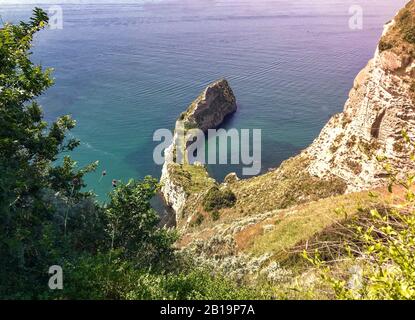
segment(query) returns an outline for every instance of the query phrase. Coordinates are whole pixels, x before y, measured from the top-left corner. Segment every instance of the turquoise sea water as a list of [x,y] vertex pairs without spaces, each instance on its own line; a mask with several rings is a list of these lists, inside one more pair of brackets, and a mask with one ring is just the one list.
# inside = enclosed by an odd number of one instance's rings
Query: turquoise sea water
[[[225,128],[262,128],[262,171],[275,166],[311,143],[331,115],[341,111],[355,76],[373,55],[383,26],[406,1],[402,0],[276,0],[272,1],[258,0],[169,0],[163,1],[132,4],[62,4],[64,21],[63,30],[44,30],[35,40],[34,59],[46,66],[55,67],[56,85],[41,98],[47,120],[52,120],[63,114],[71,114],[78,122],[73,134],[82,141],[82,146],[72,155],[82,165],[99,159],[100,165],[98,171],[86,180],[102,200],[111,188],[111,179],[141,178],[148,174],[159,177],[161,168],[153,163],[152,152],[157,143],[152,141],[153,132],[160,128],[172,128],[177,117],[209,82],[225,76],[229,80],[238,101],[238,112],[225,124]],[[4,21],[15,21],[27,18],[33,5],[2,5],[0,0],[0,13]],[[363,30],[349,30],[349,7],[354,4],[361,5],[364,13]],[[208,169],[220,180],[230,171],[239,171],[241,167],[216,165]],[[107,170],[107,176],[100,180],[102,170]]]

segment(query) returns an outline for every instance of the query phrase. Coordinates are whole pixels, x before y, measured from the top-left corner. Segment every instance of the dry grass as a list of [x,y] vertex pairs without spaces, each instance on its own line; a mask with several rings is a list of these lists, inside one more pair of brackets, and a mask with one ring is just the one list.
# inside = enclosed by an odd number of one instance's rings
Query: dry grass
[[[205,235],[214,233],[213,229],[220,230],[228,230],[235,240],[238,251],[252,253],[257,256],[266,253],[271,253],[276,257],[283,257],[293,248],[302,243],[306,246],[306,241],[328,230],[332,227],[335,229],[338,224],[343,222],[362,212],[362,208],[371,208],[383,203],[393,204],[403,200],[395,195],[393,196],[383,189],[378,189],[371,192],[367,191],[336,196],[295,206],[284,210],[272,210],[270,214],[254,223],[250,223],[250,219],[257,216],[235,219],[222,220],[218,223],[209,222],[194,230],[188,230],[182,239],[181,245],[186,245],[196,239],[205,239]],[[239,232],[233,232],[232,225],[243,225],[243,220],[247,220],[245,226]],[[273,225],[272,230],[265,232],[264,227]],[[399,191],[394,194],[399,195]],[[372,196],[377,193],[377,197]]]
[[[367,191],[332,197],[295,206],[288,209],[271,211],[269,215],[258,220],[254,223],[249,222],[251,217],[232,219],[218,223],[207,223],[194,230],[188,230],[179,243],[180,247],[185,246],[195,240],[206,240],[206,235],[211,235],[220,232],[223,236],[230,235],[234,238],[238,252],[251,253],[257,257],[270,252],[275,260],[281,261],[287,258],[298,246],[302,246],[301,250],[308,245],[307,241],[313,238],[318,239],[321,234],[336,233],[336,227],[345,221],[362,212],[361,208],[370,208],[380,203],[393,203],[401,201],[392,197],[386,190],[380,189],[373,191],[380,195],[376,199]],[[233,226],[244,225],[238,232],[234,232]],[[273,229],[265,232],[265,227],[273,225]]]
[[[371,192],[367,191],[349,194],[322,200],[297,207],[295,211],[289,213],[284,217],[276,221],[275,227],[271,232],[255,237],[253,242],[248,250],[256,255],[260,255],[266,252],[272,253],[274,258],[279,261],[283,261],[302,252],[305,249],[312,251],[317,248],[322,252],[337,254],[339,253],[339,248],[351,231],[349,224],[357,219],[364,219],[370,209],[377,208],[385,208],[401,202],[404,196],[403,189],[399,188],[392,194],[385,189],[378,189]],[[337,248],[329,248],[334,245]]]
[[[224,255],[216,263],[236,266],[240,266],[234,263],[238,257],[244,257],[250,261],[263,260],[264,264],[260,269],[260,275],[270,266],[276,263],[281,271],[289,271],[291,275],[288,279],[284,279],[273,285],[276,297],[294,299],[326,299],[333,298],[333,291],[331,287],[321,281],[318,271],[307,262],[300,254],[306,249],[312,257],[315,249],[319,248],[320,256],[326,261],[331,262],[331,270],[336,277],[343,277],[347,280],[350,276],[350,267],[355,267],[356,262],[351,260],[345,252],[344,241],[351,243],[355,237],[354,229],[350,227],[350,223],[367,219],[369,210],[375,208],[387,208],[398,205],[402,202],[405,195],[403,188],[397,188],[392,195],[384,188],[374,190],[332,197],[299,205],[283,210],[277,210],[252,217],[247,217],[203,227],[197,230],[189,230],[178,243],[178,248],[199,248],[198,254],[203,254],[205,259],[219,255]],[[248,276],[243,280],[260,286],[262,282],[269,284],[267,279],[259,277],[253,280]],[[240,268],[248,272],[252,270],[249,263]],[[221,246],[230,243],[232,251],[226,250]],[[356,243],[357,248],[362,244]]]
[[326,180],[311,176],[305,169],[308,164],[308,159],[302,156],[297,156],[286,161],[277,169],[261,176],[246,180],[242,180],[230,185],[231,190],[235,193],[237,200],[235,207],[225,211],[223,215],[236,216],[244,216],[256,214],[278,209],[284,209],[299,204],[344,193],[346,186],[344,182],[338,178],[334,178]]
[[399,55],[404,54],[408,54],[415,58],[415,0],[411,0],[398,14],[395,19],[396,23],[389,31],[386,35],[383,36],[380,42],[379,47],[380,51],[392,50]]
[[[279,209],[285,209],[300,204],[345,193],[346,185],[342,180],[334,177],[326,180],[311,176],[306,170],[309,160],[303,156],[299,155],[284,162],[279,168],[260,176],[249,179],[238,181],[229,185],[229,189],[235,194],[237,201],[233,207],[219,210],[220,219],[216,223],[222,223],[231,222],[235,219],[243,217],[247,217]],[[180,184],[185,186],[185,190],[190,194],[184,210],[184,216],[196,216],[200,214],[205,217],[204,221],[196,227],[199,229],[211,225],[212,220],[203,208],[203,196],[212,185],[214,185],[214,180],[209,180],[206,170],[202,167],[185,165],[180,167],[175,167],[175,176],[180,180]]]
[[324,229],[346,218],[344,211],[351,215],[356,214],[359,207],[366,205],[370,202],[370,198],[367,192],[362,192],[325,199],[304,205],[291,212],[287,212],[285,216],[275,221],[275,226],[273,230],[256,238],[249,250],[256,255],[260,255],[266,252],[272,252],[275,257],[279,260],[285,257],[292,247],[302,241],[306,241],[314,235]]

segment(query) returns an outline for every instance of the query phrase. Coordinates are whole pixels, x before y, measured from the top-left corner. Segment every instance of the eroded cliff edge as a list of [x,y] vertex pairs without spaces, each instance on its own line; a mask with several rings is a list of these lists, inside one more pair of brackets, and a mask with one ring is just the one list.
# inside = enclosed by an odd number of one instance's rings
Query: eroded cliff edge
[[332,117],[318,137],[304,153],[312,159],[307,171],[311,174],[320,177],[334,175],[346,181],[349,191],[356,191],[380,185],[385,182],[385,173],[376,156],[385,156],[395,169],[403,171],[413,170],[413,164],[408,157],[408,153],[402,141],[402,130],[406,130],[411,135],[415,126],[414,98],[415,94],[415,51],[414,47],[415,39],[415,1],[410,1],[406,7],[390,22],[385,27],[381,40],[373,58],[356,78],[343,112]]

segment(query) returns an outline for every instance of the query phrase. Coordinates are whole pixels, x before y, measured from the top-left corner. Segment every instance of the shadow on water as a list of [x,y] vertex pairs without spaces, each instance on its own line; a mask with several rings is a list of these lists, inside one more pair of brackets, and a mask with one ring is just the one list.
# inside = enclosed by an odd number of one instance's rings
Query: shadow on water
[[159,193],[151,200],[151,204],[154,210],[158,212],[160,219],[159,226],[162,227],[175,228],[176,226],[176,218],[174,210],[171,207],[167,206],[164,200],[162,195]]

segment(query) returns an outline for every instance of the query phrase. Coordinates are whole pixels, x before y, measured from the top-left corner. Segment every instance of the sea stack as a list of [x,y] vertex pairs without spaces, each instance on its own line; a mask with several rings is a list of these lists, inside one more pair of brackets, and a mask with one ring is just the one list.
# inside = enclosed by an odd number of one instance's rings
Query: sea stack
[[[162,187],[161,191],[166,204],[173,209],[176,214],[176,223],[180,219],[181,213],[185,206],[186,201],[190,194],[196,191],[204,192],[215,183],[214,179],[210,178],[204,166],[185,163],[179,164],[175,162],[175,155],[179,130],[186,130],[196,128],[205,132],[210,129],[220,126],[226,117],[234,113],[237,109],[236,99],[230,86],[227,80],[221,79],[210,84],[190,105],[186,111],[181,114],[176,123],[174,136],[172,144],[165,151],[165,162],[163,166],[161,180]],[[197,183],[191,180],[197,174]],[[193,192],[189,192],[187,186],[191,186]]]
[[224,78],[209,85],[189,107],[184,113],[182,113],[179,119],[184,122],[184,126],[188,128],[197,128],[205,132],[209,129],[217,128],[223,121],[225,117],[233,113],[237,110],[236,99],[229,84]]

